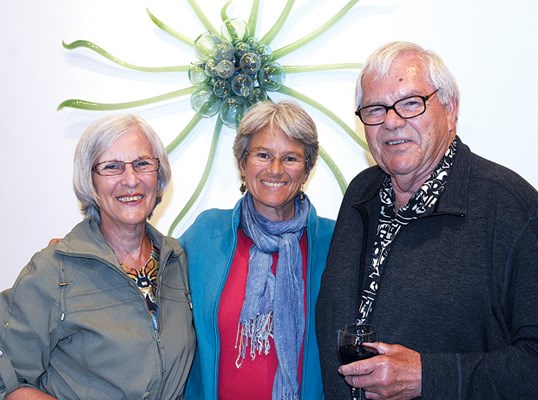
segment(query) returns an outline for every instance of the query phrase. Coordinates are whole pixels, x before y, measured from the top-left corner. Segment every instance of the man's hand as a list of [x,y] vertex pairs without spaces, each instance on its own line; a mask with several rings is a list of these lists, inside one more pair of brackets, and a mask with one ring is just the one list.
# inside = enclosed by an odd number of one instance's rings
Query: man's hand
[[5,396],[5,400],[53,400],[57,398],[55,398],[37,389],[29,387],[21,387],[11,392]]
[[399,400],[406,400],[420,397],[422,380],[421,361],[420,353],[399,345],[393,345],[380,342],[376,343],[367,343],[363,345],[377,349],[378,355],[368,359],[351,363],[340,367],[339,372],[344,376],[347,383],[354,387],[363,388],[368,399]]

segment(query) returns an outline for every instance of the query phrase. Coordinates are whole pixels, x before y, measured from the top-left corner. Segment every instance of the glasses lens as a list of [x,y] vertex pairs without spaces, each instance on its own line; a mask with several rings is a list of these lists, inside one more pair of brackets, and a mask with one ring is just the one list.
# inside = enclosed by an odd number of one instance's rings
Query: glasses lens
[[421,114],[425,111],[425,102],[423,98],[419,96],[413,96],[400,100],[394,104],[395,109],[399,115],[403,118],[412,118]]
[[373,105],[371,106],[364,107],[359,110],[359,116],[362,122],[367,125],[377,125],[382,124],[384,120],[386,115],[386,110],[384,106],[378,105]]
[[275,158],[279,159],[282,166],[288,169],[299,169],[305,166],[305,159],[301,156],[296,155],[292,154],[286,155],[280,157],[276,157],[269,153],[261,151],[256,151],[247,153],[251,161],[254,165],[262,167],[266,167],[272,164]]
[[108,161],[110,162],[105,162],[97,164],[93,169],[99,174],[105,176],[109,176],[122,174],[125,168],[125,163],[121,161]]
[[288,155],[280,158],[281,162],[281,163],[285,168],[290,169],[299,169],[305,166],[305,160],[303,157],[295,155]]
[[141,160],[136,160],[132,162],[133,167],[136,172],[143,173],[148,173],[156,171],[159,167],[159,160],[157,159],[139,159]]
[[406,119],[413,118],[420,115],[425,112],[426,109],[425,98],[421,96],[412,96],[400,100],[394,103],[393,106],[373,105],[360,108],[357,112],[361,120],[364,124],[373,126],[382,124],[385,121],[387,113],[390,109],[393,109],[399,117]]
[[97,174],[104,176],[111,176],[120,175],[124,172],[126,164],[131,164],[134,170],[138,173],[150,173],[158,170],[160,166],[159,158],[148,158],[146,159],[141,159],[130,162],[116,161],[108,161],[96,164],[93,169]]
[[274,157],[269,153],[264,152],[260,151],[255,151],[253,152],[248,152],[247,154],[249,158],[252,163],[258,166],[266,166],[271,164],[273,160]]

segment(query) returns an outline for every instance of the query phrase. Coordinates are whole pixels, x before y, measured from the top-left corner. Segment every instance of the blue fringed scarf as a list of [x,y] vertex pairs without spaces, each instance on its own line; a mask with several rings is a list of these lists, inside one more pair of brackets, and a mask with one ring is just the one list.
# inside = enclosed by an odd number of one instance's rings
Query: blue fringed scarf
[[[272,400],[299,399],[298,366],[305,326],[304,305],[304,290],[302,258],[299,242],[306,226],[310,205],[308,197],[301,201],[295,198],[295,216],[291,220],[274,222],[267,219],[256,211],[251,196],[247,191],[242,203],[240,228],[255,242],[250,250],[250,254],[245,297],[240,316],[238,331],[238,342],[239,354],[235,365],[240,367],[248,351],[253,360],[257,354],[268,354],[270,350],[269,338],[273,336],[278,360],[278,366],[273,387]],[[272,271],[273,252],[279,252],[275,278]]]

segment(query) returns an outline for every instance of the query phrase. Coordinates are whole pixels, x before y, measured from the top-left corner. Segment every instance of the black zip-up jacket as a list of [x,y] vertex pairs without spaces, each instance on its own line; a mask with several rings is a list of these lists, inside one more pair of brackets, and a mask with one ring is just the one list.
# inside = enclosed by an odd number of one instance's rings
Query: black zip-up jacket
[[[457,153],[445,188],[432,215],[420,218],[403,227],[393,244],[385,264],[379,291],[370,322],[378,327],[379,341],[406,346],[421,353],[422,365],[422,399],[494,400],[499,399],[538,399],[538,192],[527,182],[511,170],[477,156],[458,137]],[[379,191],[385,174],[379,167],[371,167],[358,175],[351,183],[344,197],[339,214],[317,305],[316,322],[325,392],[329,400],[349,399],[350,389],[337,371],[339,364],[336,346],[337,328],[355,321],[365,268],[369,265],[380,209]]]

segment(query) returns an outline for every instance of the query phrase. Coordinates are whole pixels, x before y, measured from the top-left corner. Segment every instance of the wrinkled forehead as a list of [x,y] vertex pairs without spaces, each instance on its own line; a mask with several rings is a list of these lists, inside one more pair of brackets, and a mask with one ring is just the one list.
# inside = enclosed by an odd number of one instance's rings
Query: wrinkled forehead
[[362,78],[362,82],[369,81],[376,81],[392,79],[400,80],[412,76],[420,76],[421,79],[427,79],[427,70],[425,60],[421,57],[414,53],[403,53],[392,59],[383,60],[383,62],[375,63],[365,72]]
[[416,57],[410,57],[400,56],[394,60],[388,69],[376,70],[370,70],[362,76],[361,83],[361,87],[362,91],[360,100],[362,104],[369,101],[372,97],[376,99],[382,96],[393,94],[396,96],[416,94],[421,94],[424,90],[428,90],[431,85],[424,62],[420,59]]

